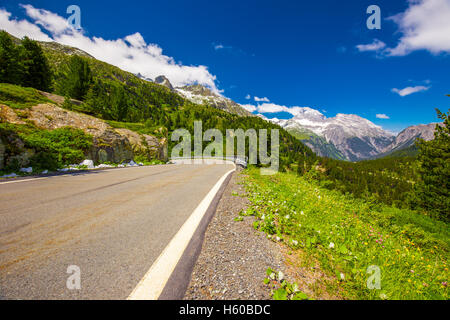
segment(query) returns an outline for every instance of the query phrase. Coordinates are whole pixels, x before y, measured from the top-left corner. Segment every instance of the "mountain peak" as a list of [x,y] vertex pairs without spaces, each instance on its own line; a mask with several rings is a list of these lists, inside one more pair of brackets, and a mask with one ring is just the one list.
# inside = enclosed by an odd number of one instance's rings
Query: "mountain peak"
[[174,89],[171,83],[168,78],[163,75],[162,75],[155,78],[155,83],[165,86],[171,90],[173,91]]

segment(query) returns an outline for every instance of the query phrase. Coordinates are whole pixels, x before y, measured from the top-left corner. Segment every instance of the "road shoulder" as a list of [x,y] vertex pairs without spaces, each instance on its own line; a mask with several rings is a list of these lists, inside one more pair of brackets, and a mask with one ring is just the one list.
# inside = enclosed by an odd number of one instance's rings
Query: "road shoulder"
[[227,186],[219,203],[215,214],[206,232],[201,252],[194,267],[190,283],[184,297],[187,300],[261,300],[270,299],[270,288],[262,284],[267,268],[284,271],[283,255],[277,244],[267,239],[263,233],[254,230],[252,226],[254,217],[244,217],[242,221],[234,221],[241,211],[246,209],[250,203],[244,195],[245,191],[240,182],[243,177],[240,173],[235,172]]

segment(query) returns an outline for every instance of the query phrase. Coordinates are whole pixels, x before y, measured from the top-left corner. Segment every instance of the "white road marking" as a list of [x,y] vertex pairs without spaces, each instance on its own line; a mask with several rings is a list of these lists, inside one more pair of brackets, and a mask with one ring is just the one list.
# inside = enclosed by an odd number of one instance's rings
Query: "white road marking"
[[226,173],[216,184],[210,191],[190,216],[151,267],[127,299],[128,300],[157,300],[161,294],[166,284],[183,254],[191,239],[210,205],[223,183],[230,174],[237,169],[234,163],[235,168]]

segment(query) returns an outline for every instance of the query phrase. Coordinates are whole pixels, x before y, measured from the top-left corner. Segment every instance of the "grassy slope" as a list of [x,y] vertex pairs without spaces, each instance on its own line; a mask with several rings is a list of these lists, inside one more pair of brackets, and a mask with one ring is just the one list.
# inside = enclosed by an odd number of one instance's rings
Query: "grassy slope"
[[[295,250],[303,250],[308,258],[303,262],[307,265],[318,261],[322,270],[337,279],[326,284],[333,292],[340,287],[345,297],[355,299],[448,299],[448,288],[443,283],[449,280],[448,261],[450,246],[450,232],[448,225],[412,211],[398,209],[386,206],[374,206],[364,201],[318,187],[315,183],[291,174],[278,174],[274,176],[260,176],[258,169],[249,169],[246,185],[252,205],[248,213],[253,214],[260,220],[254,225],[262,231],[280,236],[288,246]],[[368,277],[367,268],[374,264],[381,268],[381,290],[367,290],[366,283]],[[330,248],[330,243],[334,243],[334,248]],[[292,240],[298,241],[296,246]]]

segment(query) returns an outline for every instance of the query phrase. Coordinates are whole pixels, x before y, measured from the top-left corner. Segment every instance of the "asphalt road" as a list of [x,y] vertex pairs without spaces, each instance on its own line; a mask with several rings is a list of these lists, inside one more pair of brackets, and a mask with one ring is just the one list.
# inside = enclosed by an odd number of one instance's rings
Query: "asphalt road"
[[[180,228],[203,199],[224,174],[233,169],[233,165],[169,165],[163,166],[130,168],[83,173],[12,183],[0,182],[0,299],[126,299]],[[81,273],[81,290],[68,290],[66,283],[71,274],[66,273],[69,266],[79,266]]]

